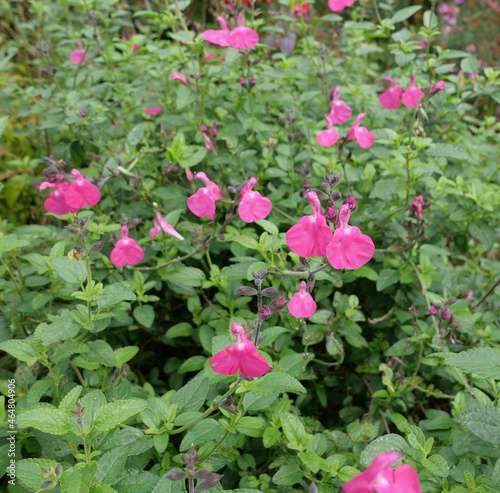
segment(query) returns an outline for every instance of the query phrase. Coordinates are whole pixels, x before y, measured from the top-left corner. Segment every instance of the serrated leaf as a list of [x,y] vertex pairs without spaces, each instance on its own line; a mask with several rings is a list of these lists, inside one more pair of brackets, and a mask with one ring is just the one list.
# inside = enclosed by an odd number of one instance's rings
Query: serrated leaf
[[209,390],[209,382],[207,377],[205,377],[203,372],[202,371],[174,394],[170,401],[171,403],[175,403],[179,406],[179,410],[188,411],[197,411],[204,403]]
[[29,341],[23,340],[11,339],[6,341],[5,341],[0,344],[0,350],[4,351],[8,353],[15,358],[21,361],[28,362],[38,358],[38,354],[35,350],[32,343]]
[[467,411],[455,417],[454,420],[469,430],[475,435],[484,440],[490,443],[496,444],[500,444],[500,408],[494,407],[486,407],[484,408],[478,408]]
[[413,15],[420,10],[421,10],[422,6],[411,6],[402,9],[396,12],[391,19],[393,24],[400,22],[401,22],[409,18]]
[[390,452],[397,452],[400,450],[405,453],[409,453],[410,449],[406,441],[401,436],[394,434],[389,434],[377,438],[366,447],[361,454],[360,459],[361,464],[365,467],[368,467],[372,462],[375,457],[381,453]]
[[59,410],[67,414],[70,410],[75,408],[79,397],[83,388],[82,386],[76,386],[68,392],[62,400],[59,405]]
[[108,431],[123,423],[126,420],[140,412],[147,407],[147,401],[136,399],[128,399],[126,400],[119,400],[106,404],[97,410],[94,420],[94,426],[99,430],[104,431]]
[[427,155],[437,157],[443,157],[452,158],[460,160],[465,160],[471,162],[473,161],[469,153],[464,150],[464,148],[458,145],[442,144],[435,144],[426,151]]
[[60,479],[60,483],[61,493],[89,493],[90,486],[98,468],[97,462],[92,461],[88,463],[79,463],[68,469],[63,472]]
[[97,298],[97,304],[99,308],[106,308],[116,304],[122,301],[132,301],[136,299],[136,296],[124,282],[116,283],[105,286]]
[[127,362],[130,360],[138,353],[139,349],[137,346],[126,346],[116,349],[114,352],[115,365],[117,368],[121,368],[122,364]]
[[52,406],[45,404],[44,406],[26,411],[18,415],[16,419],[16,425],[20,428],[26,428],[31,427],[53,435],[63,435],[71,429],[71,419],[69,414]]
[[43,482],[45,481],[41,472],[41,467],[48,468],[56,468],[58,464],[55,460],[39,459],[24,459],[16,461],[16,478],[27,487],[37,491]]
[[439,455],[436,454],[422,460],[422,465],[431,473],[441,477],[447,477],[449,473],[449,467],[445,459]]
[[255,222],[271,235],[277,235],[279,234],[279,230],[277,226],[271,222],[265,219],[262,219]]
[[272,372],[274,373],[269,373],[258,380],[252,389],[252,392],[257,395],[264,396],[281,393],[282,392],[289,392],[297,394],[305,393],[307,392],[304,386],[296,379],[287,373],[281,372]]
[[313,440],[313,436],[307,433],[300,419],[295,415],[288,413],[283,413],[280,418],[284,434],[288,442],[287,447],[293,450],[304,451]]
[[468,350],[453,354],[444,360],[444,364],[455,367],[463,371],[470,373],[475,373],[483,377],[488,378],[500,379],[500,349],[496,348],[488,348],[473,348]]
[[220,423],[212,418],[208,418],[197,424],[187,432],[179,448],[180,451],[187,451],[192,445],[196,446],[211,440],[219,438],[224,434],[224,429]]
[[58,276],[64,280],[68,282],[77,284],[81,284],[85,282],[87,277],[85,262],[83,261],[73,261],[70,263],[67,255],[62,257],[56,257],[51,259],[51,262],[55,269]]

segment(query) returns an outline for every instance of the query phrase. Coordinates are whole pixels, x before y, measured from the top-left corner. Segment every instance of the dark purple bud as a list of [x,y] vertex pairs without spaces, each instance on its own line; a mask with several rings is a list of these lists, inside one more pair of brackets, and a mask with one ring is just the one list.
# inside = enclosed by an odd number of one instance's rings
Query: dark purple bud
[[75,229],[74,225],[67,225],[69,226],[64,226],[64,230],[65,229],[70,232],[75,233],[77,233],[77,229]]
[[209,478],[204,480],[195,487],[194,492],[194,493],[198,493],[198,492],[207,490],[214,487],[215,486],[219,483],[223,476],[218,474],[212,473],[210,477]]
[[59,464],[58,464],[55,469],[55,473],[57,477],[61,477],[60,476],[62,472],[62,466]]
[[329,190],[331,190],[331,186],[330,184],[326,182],[322,182],[320,186],[323,190],[331,191]]
[[271,312],[274,313],[281,310],[286,307],[286,306],[288,302],[284,297],[284,293],[280,293],[275,299],[274,298],[268,306]]
[[81,231],[80,234],[81,237],[85,238],[90,234],[90,230],[86,229],[85,229]]
[[258,292],[255,288],[253,288],[245,286],[242,286],[237,289],[237,291],[238,293],[243,295],[246,296],[254,296],[259,293]]
[[337,191],[333,191],[330,195],[329,197],[329,201],[332,203],[334,203],[341,199],[342,195],[341,192]]
[[451,298],[445,302],[445,306],[448,306],[454,304],[457,300],[457,298],[455,297],[453,297]]
[[181,471],[173,471],[168,474],[164,477],[166,478],[173,481],[177,481],[186,479],[188,475],[185,472]]
[[105,245],[105,241],[101,240],[100,240],[93,244],[89,250],[89,254],[100,251],[103,247]]
[[42,484],[39,491],[44,489],[47,490],[51,489],[57,485],[57,481],[46,481],[42,483]]
[[265,305],[259,310],[258,315],[258,320],[262,320],[260,321],[266,320],[271,317],[272,313],[269,307]]
[[135,218],[131,220],[129,224],[129,228],[132,228],[136,226],[140,223],[141,220],[139,218]]
[[188,464],[194,464],[199,461],[199,456],[196,452],[193,445],[192,445],[190,449],[187,453],[187,454],[181,456],[181,460],[185,463]]
[[294,135],[291,133],[290,132],[287,136],[287,138],[289,142],[293,142],[294,140]]
[[267,297],[275,297],[279,292],[277,288],[273,287],[269,287],[262,290],[262,296]]

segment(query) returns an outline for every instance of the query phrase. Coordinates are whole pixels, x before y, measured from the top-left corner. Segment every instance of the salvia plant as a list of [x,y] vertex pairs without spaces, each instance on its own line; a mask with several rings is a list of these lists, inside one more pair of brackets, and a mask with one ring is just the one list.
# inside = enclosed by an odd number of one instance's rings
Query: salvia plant
[[364,0],[121,0],[0,1],[0,263],[0,464],[2,491],[81,493],[279,492],[338,493],[492,493],[500,491],[500,382],[499,133],[500,75],[497,49],[491,41],[500,10],[498,1],[419,2]]

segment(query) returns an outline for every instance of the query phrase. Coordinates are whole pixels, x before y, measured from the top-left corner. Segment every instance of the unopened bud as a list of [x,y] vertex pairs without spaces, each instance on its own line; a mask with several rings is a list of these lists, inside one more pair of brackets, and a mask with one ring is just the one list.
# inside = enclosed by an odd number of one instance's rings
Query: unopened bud
[[437,314],[438,311],[437,308],[433,305],[432,304],[429,310],[430,314],[433,315]]
[[353,211],[357,208],[357,204],[355,198],[353,197],[348,197],[344,202],[344,204],[348,205],[351,212]]
[[451,315],[449,311],[448,310],[444,310],[442,314],[442,318],[446,320],[449,319],[450,319]]
[[326,210],[325,216],[328,221],[334,224],[337,219],[337,212],[335,207],[328,206]]
[[266,320],[271,317],[272,313],[268,306],[264,305],[259,311],[257,315],[258,315],[258,321],[259,319],[261,321]]

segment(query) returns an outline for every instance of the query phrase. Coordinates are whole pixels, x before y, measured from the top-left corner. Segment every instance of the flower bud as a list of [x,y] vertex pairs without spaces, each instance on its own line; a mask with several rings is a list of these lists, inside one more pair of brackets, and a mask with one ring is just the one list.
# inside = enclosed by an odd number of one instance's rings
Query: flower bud
[[279,292],[277,288],[273,287],[269,287],[262,290],[262,296],[269,297],[275,297]]
[[444,310],[442,314],[442,318],[446,320],[449,319],[450,319],[451,315],[449,311],[448,310]]
[[436,307],[433,305],[431,305],[430,310],[429,310],[431,315],[436,315],[438,311]]
[[288,302],[284,297],[284,293],[281,293],[275,298],[271,301],[268,306],[271,312],[274,313],[281,310],[286,307],[286,306]]
[[239,82],[242,86],[246,87],[246,79],[243,77],[242,76],[239,80]]
[[269,307],[265,305],[259,310],[258,314],[258,320],[262,321],[265,320],[266,320],[271,317],[272,313]]
[[348,197],[344,202],[344,204],[347,204],[352,213],[357,207],[357,204],[355,198],[353,197]]
[[468,300],[473,298],[473,293],[472,289],[468,289],[464,297],[464,299]]
[[332,223],[335,223],[337,219],[337,212],[335,207],[328,206],[326,210],[325,216],[328,221]]
[[255,288],[253,288],[245,286],[242,286],[237,289],[237,291],[238,293],[243,295],[246,296],[254,296],[259,293],[258,292]]

